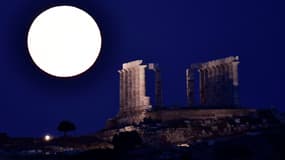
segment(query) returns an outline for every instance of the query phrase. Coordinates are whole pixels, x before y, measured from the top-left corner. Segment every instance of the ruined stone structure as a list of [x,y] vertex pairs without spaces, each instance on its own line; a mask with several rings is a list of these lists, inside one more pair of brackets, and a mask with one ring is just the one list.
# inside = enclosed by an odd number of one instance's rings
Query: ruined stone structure
[[[257,118],[259,113],[256,109],[200,109],[180,108],[175,109],[163,109],[155,111],[148,112],[144,115],[151,121],[143,123],[146,124],[151,123],[151,125],[144,125],[135,127],[134,125],[130,124],[125,125],[118,127],[110,127],[99,135],[99,137],[103,138],[106,140],[111,141],[115,133],[122,132],[126,132],[134,130],[138,131],[141,135],[144,141],[150,141],[150,143],[157,143],[152,141],[159,140],[165,135],[173,135],[173,137],[168,139],[174,143],[178,142],[182,139],[187,139],[198,138],[202,135],[196,135],[202,133],[203,131],[213,127],[217,128],[216,124],[211,124],[211,122],[218,123],[231,123],[236,119],[240,126],[241,127],[249,127],[249,123],[245,125],[246,122],[239,122],[241,118],[244,120],[246,119]],[[225,131],[223,127],[234,127],[229,124],[220,126],[220,131],[221,133]],[[232,130],[231,133],[225,133],[228,134],[233,134],[237,132],[237,130]],[[176,133],[180,130],[183,133]],[[154,136],[156,138],[150,138],[150,136]],[[175,139],[180,136],[179,140]],[[259,125],[260,124],[254,124]]]
[[209,119],[218,119],[222,118],[241,117],[246,115],[250,115],[255,113],[257,111],[254,109],[196,109],[182,108],[179,108],[175,109],[163,109],[158,111],[152,112],[147,113],[147,117],[152,119],[153,120],[158,120],[162,122],[164,122],[185,119],[191,120],[195,120],[200,119],[198,120]]
[[154,71],[155,73],[155,105],[157,108],[161,108],[163,104],[162,103],[163,99],[162,101],[162,87],[161,76],[160,67],[159,69],[158,64],[151,63],[149,64],[148,65],[148,69]]
[[147,109],[150,107],[150,98],[146,96],[145,79],[145,71],[146,65],[142,65],[142,60],[136,60],[138,61],[134,61],[127,63],[123,64],[123,69],[118,71],[120,75],[120,114],[122,114],[126,113],[130,111],[138,111],[142,110]]
[[239,85],[238,78],[238,72],[239,56],[232,56],[227,58],[219,59],[203,63],[193,64],[186,71],[186,78],[187,94],[188,102],[189,106],[193,106],[195,103],[195,97],[194,99],[195,91],[194,80],[195,71],[199,71],[200,97],[200,103],[201,105],[230,107],[239,105],[238,86]]
[[120,111],[115,119],[117,123],[121,124],[138,123],[142,121],[146,116],[146,111],[152,108],[150,101],[150,97],[146,96],[146,69],[154,71],[155,75],[155,106],[159,108],[162,104],[162,92],[160,70],[157,64],[151,63],[147,65],[143,65],[143,60],[138,60],[124,63],[122,69],[118,71],[120,76]]
[[[196,110],[168,110],[162,107],[162,93],[160,69],[157,64],[151,63],[147,65],[144,65],[142,60],[137,60],[122,64],[122,69],[118,71],[120,76],[120,110],[116,117],[108,121],[107,124],[108,128],[116,126],[122,126],[132,124],[139,124],[146,118],[158,119],[162,120],[166,117],[171,119],[193,117],[204,118],[208,115],[214,117],[218,115],[221,116],[233,115],[239,111],[232,110],[224,111],[220,109],[212,113],[213,110],[206,110],[201,114],[203,112]],[[212,106],[216,106],[219,108],[224,108],[231,109],[239,104],[237,91],[238,85],[238,66],[239,61],[238,57],[227,57],[227,58],[215,60],[204,63],[192,64],[190,68],[186,72],[187,94],[189,105],[192,106],[195,104],[194,92],[195,74],[198,70],[199,75],[200,91],[200,101],[201,105]],[[150,98],[146,94],[146,69],[154,71],[155,75],[155,104],[156,110],[153,110],[153,104],[150,103]],[[242,110],[241,113],[248,113]],[[179,114],[174,114],[179,112]]]
[[[106,127],[102,131],[97,133],[97,137],[110,142],[115,135],[121,132],[125,132],[134,131],[138,132],[144,143],[156,146],[163,146],[167,144],[177,145],[182,144],[194,144],[202,139],[205,139],[243,134],[252,131],[259,131],[276,125],[275,117],[270,116],[272,112],[246,108],[239,108],[233,107],[239,104],[237,91],[238,87],[238,71],[239,57],[227,57],[227,58],[215,60],[204,63],[192,64],[186,72],[187,94],[190,107],[195,105],[195,74],[199,74],[200,100],[201,105],[197,107],[193,107],[170,108],[162,107],[161,81],[160,72],[157,64],[153,64],[143,65],[142,59],[123,64],[122,70],[119,70],[120,78],[120,110],[116,117],[107,121]],[[150,98],[146,94],[145,77],[146,79],[146,68],[155,72],[155,95],[156,105],[161,107],[154,110],[150,102]]]
[[147,110],[151,108],[150,102],[150,98],[146,96],[145,79],[145,69],[148,65],[142,65],[142,60],[138,60],[123,64],[123,68],[122,69],[118,71],[120,75],[120,110],[117,116],[118,116],[119,119],[121,123],[132,121],[133,122],[141,121],[144,117],[143,113]]

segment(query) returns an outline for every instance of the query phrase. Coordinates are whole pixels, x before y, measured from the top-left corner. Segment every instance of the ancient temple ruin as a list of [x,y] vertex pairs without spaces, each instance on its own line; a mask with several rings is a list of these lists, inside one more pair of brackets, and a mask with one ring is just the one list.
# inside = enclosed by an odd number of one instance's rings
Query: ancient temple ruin
[[130,121],[134,123],[142,121],[145,117],[145,112],[153,107],[150,103],[150,97],[146,96],[146,69],[154,71],[155,75],[155,106],[162,106],[161,80],[160,75],[160,70],[157,64],[151,63],[147,65],[144,65],[142,60],[137,60],[122,64],[122,69],[118,71],[120,76],[120,110],[117,116],[121,123],[130,122]]
[[[178,144],[190,144],[198,140],[216,137],[243,134],[249,131],[267,128],[272,121],[274,126],[275,120],[270,118],[271,112],[260,110],[239,107],[238,86],[239,86],[238,77],[238,71],[239,57],[235,56],[224,58],[202,63],[193,64],[186,70],[186,78],[188,103],[192,107],[162,107],[161,81],[160,70],[157,64],[143,64],[143,60],[138,60],[126,63],[124,63],[122,68],[119,72],[120,78],[120,112],[113,118],[108,120],[104,129],[97,136],[111,142],[114,136],[121,132],[126,132],[135,131],[141,136],[144,143],[153,145]],[[155,72],[155,104],[153,105],[146,91],[146,84],[147,69]],[[195,94],[199,95],[200,102],[195,102]],[[155,109],[155,106],[161,106]],[[195,79],[199,79],[196,83]],[[199,84],[199,89],[196,85]],[[196,93],[195,89],[199,90]]]
[[[145,118],[158,119],[162,120],[166,118],[174,119],[184,117],[195,118],[206,118],[224,116],[224,117],[248,113],[244,110],[233,110],[239,105],[238,88],[238,71],[239,57],[234,56],[202,63],[193,64],[186,70],[186,87],[189,106],[197,106],[193,110],[191,107],[186,110],[184,109],[169,110],[162,105],[162,91],[160,70],[157,64],[152,63],[144,64],[142,60],[137,60],[122,64],[122,69],[118,71],[120,78],[120,108],[119,112],[115,118],[109,120],[107,124],[108,128],[112,126],[120,126],[130,124],[140,124]],[[146,70],[154,71],[155,75],[155,103],[151,105],[150,97],[146,95]],[[195,105],[195,77],[199,77],[199,89],[200,103]],[[206,106],[210,109],[212,109],[210,114],[209,110],[204,110],[199,106]],[[217,108],[224,108],[218,111]],[[200,74],[197,76],[194,74]]]
[[123,64],[123,68],[122,69],[118,71],[120,75],[120,113],[118,114],[125,114],[131,112],[135,112],[140,111],[151,108],[150,101],[150,97],[146,96],[145,77],[145,69],[148,65],[142,65],[142,60],[136,60],[138,61],[134,61],[127,63]]
[[200,105],[214,106],[231,107],[239,105],[238,86],[239,85],[238,78],[238,72],[239,56],[232,56],[227,58],[219,59],[203,63],[193,64],[186,71],[186,77],[187,95],[189,107],[195,105],[195,72],[198,71],[199,73],[199,79]]

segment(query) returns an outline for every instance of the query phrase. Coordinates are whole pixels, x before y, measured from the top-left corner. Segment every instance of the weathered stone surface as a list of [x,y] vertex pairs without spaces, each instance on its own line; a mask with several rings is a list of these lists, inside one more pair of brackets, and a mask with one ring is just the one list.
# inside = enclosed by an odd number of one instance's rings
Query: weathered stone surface
[[118,128],[106,130],[96,135],[104,140],[111,141],[112,137],[120,132],[137,131],[141,137],[144,143],[156,146],[172,145],[179,144],[189,144],[190,146],[194,143],[203,139],[215,138],[248,133],[253,131],[256,132],[282,124],[275,119],[270,110],[267,111],[250,109],[186,109],[182,109],[165,110],[147,112],[148,121],[144,121],[137,125],[129,125]]
[[186,72],[186,84],[187,96],[188,100],[187,98],[188,104],[189,106],[193,106],[195,103],[195,97],[194,99],[195,90],[194,81],[195,77],[194,79],[194,74],[195,70],[191,69],[187,69]]
[[[137,61],[127,62],[129,63],[124,63],[122,69],[118,71],[120,76],[120,110],[116,118],[116,123],[121,125],[126,124],[137,123],[141,122],[144,118],[144,112],[149,109],[151,108],[150,102],[150,98],[146,96],[145,79],[145,70],[147,66],[142,64],[144,62],[141,60],[135,60]],[[113,124],[114,126],[114,120],[109,120],[108,124],[112,126]]]
[[[238,57],[228,57],[221,59],[215,60],[203,63],[192,64],[190,68],[186,70],[186,82],[188,102],[191,107],[195,102],[194,93],[195,95],[194,76],[196,69],[199,73],[200,91],[200,101],[201,105],[231,107],[238,105],[238,67],[239,61]],[[162,93],[160,69],[157,64],[151,63],[147,65],[143,65],[143,60],[137,60],[122,64],[122,69],[118,71],[120,80],[120,110],[116,117],[107,122],[108,127],[132,124],[137,124],[141,122],[150,115],[147,111],[151,109],[152,107],[150,103],[150,97],[146,96],[146,68],[155,72],[155,98],[156,106],[161,109],[162,103]],[[183,116],[184,115],[196,117],[202,117],[207,115],[188,114],[191,112],[183,111],[178,116]]]
[[254,109],[186,109],[182,108],[184,109],[163,110],[161,110],[154,112],[148,112],[147,117],[148,115],[151,119],[163,121],[175,120],[184,119],[212,119],[229,117],[242,116],[251,115],[249,114],[253,114],[257,111]]
[[[122,132],[127,132],[134,131],[138,132],[144,143],[159,147],[167,145],[167,144],[189,146],[196,142],[201,141],[201,139],[205,139],[242,134],[252,131],[264,130],[280,124],[271,115],[271,111],[260,111],[253,109],[239,109],[232,107],[238,104],[238,96],[237,92],[238,86],[238,67],[239,61],[238,57],[230,57],[198,64],[193,64],[186,72],[186,81],[188,101],[189,105],[194,105],[194,95],[195,91],[194,80],[194,72],[199,71],[200,91],[200,98],[201,104],[206,105],[217,106],[214,108],[209,106],[201,108],[160,108],[156,110],[151,110],[149,98],[146,94],[145,81],[145,73],[146,65],[142,65],[142,61],[139,60],[123,64],[123,68],[119,70],[120,76],[120,111],[116,117],[107,121],[106,128],[95,135],[99,138],[109,141],[112,141],[113,136]],[[159,101],[161,90],[160,70],[156,64],[149,64],[147,68],[156,72],[156,100]]]
[[187,94],[190,107],[193,105],[194,98],[193,89],[196,88],[192,86],[194,83],[194,78],[193,73],[196,69],[199,73],[200,95],[200,105],[217,106],[239,106],[238,85],[238,72],[239,56],[232,56],[227,58],[219,59],[203,63],[193,64],[191,66],[187,71],[186,78],[187,90]]

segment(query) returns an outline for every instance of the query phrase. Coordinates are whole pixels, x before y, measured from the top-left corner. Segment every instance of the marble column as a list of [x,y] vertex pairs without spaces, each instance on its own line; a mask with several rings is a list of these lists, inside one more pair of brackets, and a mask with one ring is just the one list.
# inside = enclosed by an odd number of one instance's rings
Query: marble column
[[235,106],[239,106],[239,99],[238,88],[239,84],[238,77],[238,66],[239,62],[238,61],[235,61],[233,62],[232,63],[233,80],[233,105]]
[[213,68],[212,67],[208,67],[207,69],[208,73],[208,78],[207,87],[208,85],[207,89],[208,88],[207,92],[206,96],[207,94],[207,105],[213,105],[214,88],[215,83],[214,82],[214,77],[215,73],[213,72],[215,72]]
[[194,76],[194,70],[192,69],[187,69],[186,72],[186,88],[187,98],[188,104],[190,107],[194,105],[195,103],[195,99],[194,95],[195,91],[194,93],[195,88],[194,83],[195,83],[194,79],[195,81]]
[[220,103],[223,107],[224,106],[226,105],[225,101],[226,95],[225,97],[226,93],[225,95],[226,83],[226,76],[227,76],[226,72],[226,68],[224,64],[222,63],[220,66],[220,81],[221,79],[220,84],[221,82],[220,87]]
[[206,103],[205,87],[205,71],[204,69],[200,69],[198,70],[199,74],[200,86],[200,103],[201,105],[205,105]]
[[161,76],[160,69],[156,69],[155,74],[155,96],[156,106],[160,107],[158,108],[162,107],[162,91]]
[[[136,68],[134,70],[134,77],[135,75],[134,80],[134,93],[133,93],[135,97],[139,97],[140,96],[139,93],[139,70],[140,69]],[[138,98],[135,98],[134,101],[134,106],[138,106],[139,105],[139,101]]]
[[158,65],[158,64],[153,63],[149,63],[148,65],[148,69],[154,72],[155,76],[155,105],[157,108],[161,108],[162,106],[162,89],[161,74],[160,69]]
[[123,80],[123,71],[118,71],[119,73],[119,87],[120,91],[119,89],[120,101],[120,107],[124,106],[123,105],[124,99],[123,101],[124,97],[123,94],[124,96],[123,83],[124,85]]
[[211,67],[212,71],[212,76],[211,91],[212,89],[211,95],[212,93],[211,100],[211,104],[215,106],[216,104],[216,70],[215,66],[213,66]]
[[130,75],[130,71],[126,69],[125,70],[126,76],[125,74],[126,77],[125,86],[126,84],[125,88],[126,92],[126,96],[125,103],[125,105],[126,103],[125,108],[129,108],[130,104],[130,78],[131,80]]
[[139,103],[140,105],[138,106],[142,106],[146,105],[145,98],[146,93],[145,84],[145,67],[147,66],[141,66],[139,69],[139,93],[140,97],[139,95]]
[[216,67],[216,105],[220,105],[221,103],[221,69],[220,64],[217,64]]

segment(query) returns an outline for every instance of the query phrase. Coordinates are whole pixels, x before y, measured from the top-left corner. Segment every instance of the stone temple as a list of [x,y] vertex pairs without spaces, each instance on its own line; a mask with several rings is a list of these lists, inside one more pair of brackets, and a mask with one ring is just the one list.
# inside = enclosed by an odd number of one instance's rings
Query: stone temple
[[[163,146],[166,144],[178,145],[183,144],[187,144],[191,145],[203,139],[213,138],[237,135],[264,130],[274,126],[279,125],[272,110],[268,109],[254,109],[241,107],[239,101],[238,86],[239,88],[238,75],[239,56],[232,56],[224,58],[201,63],[196,63],[189,66],[186,70],[186,75],[185,79],[186,83],[185,88],[188,104],[183,107],[167,107],[163,106],[162,97],[162,84],[160,68],[155,63],[144,64],[142,60],[138,60],[126,63],[124,63],[119,71],[120,83],[120,106],[118,114],[114,118],[107,120],[105,128],[95,135],[100,139],[111,142],[114,136],[122,132],[128,132],[133,131],[138,133],[145,144],[157,146]],[[149,87],[147,83],[154,83],[154,95],[155,102],[150,101],[151,97],[147,95]],[[147,81],[150,73],[155,73],[154,81]]]
[[[226,58],[209,61],[209,62],[193,64],[186,70],[186,90],[189,107],[170,109],[162,106],[162,91],[160,71],[158,65],[153,63],[147,64],[143,64],[143,60],[138,60],[126,63],[123,64],[122,69],[118,71],[120,78],[120,108],[119,112],[115,118],[108,120],[106,128],[111,128],[135,124],[138,124],[149,118],[152,119],[165,121],[170,120],[181,119],[204,119],[216,117],[230,117],[236,115],[243,115],[256,111],[251,109],[239,109],[238,84],[238,72],[239,56],[232,56]],[[146,94],[146,70],[150,70],[155,72],[155,105],[150,104],[150,98]],[[199,87],[200,103],[195,105],[195,72],[199,73]]]

